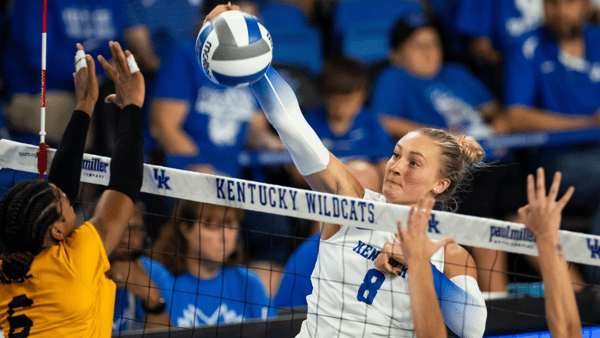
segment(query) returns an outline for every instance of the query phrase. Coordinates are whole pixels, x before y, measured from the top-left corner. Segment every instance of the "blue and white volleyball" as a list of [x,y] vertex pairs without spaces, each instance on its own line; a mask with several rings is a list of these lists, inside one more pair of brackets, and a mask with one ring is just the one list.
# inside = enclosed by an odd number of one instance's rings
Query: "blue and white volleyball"
[[266,29],[255,16],[239,11],[226,11],[214,17],[203,25],[196,40],[196,52],[199,64],[204,74],[214,83],[229,87],[243,87],[256,81],[264,75],[271,63],[273,46],[271,37]]

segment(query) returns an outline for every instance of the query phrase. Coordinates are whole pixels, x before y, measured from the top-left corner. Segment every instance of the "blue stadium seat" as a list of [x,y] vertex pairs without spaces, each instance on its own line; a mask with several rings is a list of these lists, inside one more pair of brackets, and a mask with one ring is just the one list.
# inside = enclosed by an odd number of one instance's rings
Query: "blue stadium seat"
[[302,67],[310,71],[312,75],[316,76],[320,74],[322,65],[323,54],[322,47],[322,36],[318,29],[311,26],[307,26],[298,29],[290,30],[285,27],[280,26],[276,27],[270,27],[269,31],[272,37],[274,46],[273,51],[273,64],[281,63],[294,65]]
[[305,13],[299,8],[290,4],[274,3],[267,3],[260,6],[260,15],[264,25],[269,31],[271,27],[277,27],[284,26],[292,30],[296,28],[301,28],[309,24]]
[[389,33],[398,19],[422,11],[421,5],[414,1],[406,0],[379,0],[375,2],[371,0],[343,0],[336,3],[333,21],[334,46],[344,54],[358,58],[365,62],[375,62],[386,58],[389,45]]

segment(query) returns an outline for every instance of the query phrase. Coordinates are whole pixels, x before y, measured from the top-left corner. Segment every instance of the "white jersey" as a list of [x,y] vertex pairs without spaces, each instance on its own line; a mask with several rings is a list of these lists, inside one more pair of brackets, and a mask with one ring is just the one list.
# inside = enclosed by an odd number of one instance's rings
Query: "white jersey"
[[[394,235],[388,232],[357,228],[343,225],[340,230],[328,240],[321,240],[316,265],[311,277],[313,292],[307,297],[308,307],[307,319],[303,322],[301,331],[296,338],[337,337],[414,337],[414,326],[412,317],[406,268],[397,276],[386,275],[376,270],[374,262],[386,242],[394,242]],[[431,262],[443,273],[444,247],[432,255]],[[364,199],[386,203],[385,196],[366,189]]]

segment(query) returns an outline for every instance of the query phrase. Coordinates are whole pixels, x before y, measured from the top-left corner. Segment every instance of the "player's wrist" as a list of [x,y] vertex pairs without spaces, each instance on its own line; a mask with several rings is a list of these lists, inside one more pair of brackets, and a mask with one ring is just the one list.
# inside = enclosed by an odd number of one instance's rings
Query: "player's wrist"
[[79,110],[84,112],[89,116],[91,117],[93,113],[95,105],[95,102],[87,102],[83,101],[85,102],[78,102],[76,106],[75,110]]

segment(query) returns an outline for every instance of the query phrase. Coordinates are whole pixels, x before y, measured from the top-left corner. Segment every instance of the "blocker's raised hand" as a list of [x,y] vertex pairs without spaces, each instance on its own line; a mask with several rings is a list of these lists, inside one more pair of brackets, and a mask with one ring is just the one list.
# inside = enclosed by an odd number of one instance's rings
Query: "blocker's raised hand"
[[558,236],[558,231],[560,227],[562,211],[574,193],[574,187],[571,186],[560,200],[556,201],[560,185],[561,177],[561,172],[556,172],[548,195],[546,195],[545,180],[545,176],[543,168],[538,168],[537,173],[537,178],[530,174],[527,179],[527,193],[528,205],[519,209],[519,215],[527,228],[535,234],[537,238],[549,236]]
[[106,97],[105,102],[115,104],[122,109],[128,105],[133,104],[139,107],[142,107],[145,95],[145,86],[144,79],[137,65],[133,56],[128,50],[124,52],[118,42],[109,41],[109,45],[111,49],[112,56],[115,63],[115,67],[111,66],[103,56],[99,55],[98,59],[107,74],[115,83],[116,93]]
[[98,81],[97,80],[94,60],[90,55],[86,55],[81,44],[77,43],[77,52],[75,58],[75,66],[76,72],[73,73],[75,86],[76,106],[76,110],[81,110],[91,117],[97,100],[99,95]]
[[455,243],[454,239],[446,238],[440,240],[436,242],[431,241],[427,236],[427,230],[428,224],[435,201],[431,198],[419,200],[417,205],[412,205],[408,218],[406,230],[402,229],[402,223],[398,220],[398,232],[397,237],[400,243],[401,251],[406,263],[410,267],[411,261],[422,260],[429,261],[434,253],[448,244]]

